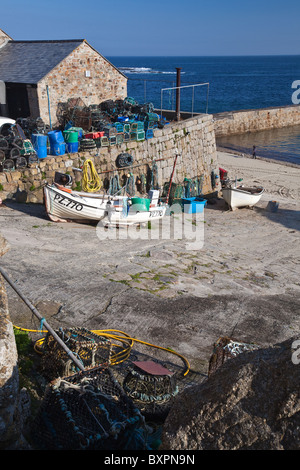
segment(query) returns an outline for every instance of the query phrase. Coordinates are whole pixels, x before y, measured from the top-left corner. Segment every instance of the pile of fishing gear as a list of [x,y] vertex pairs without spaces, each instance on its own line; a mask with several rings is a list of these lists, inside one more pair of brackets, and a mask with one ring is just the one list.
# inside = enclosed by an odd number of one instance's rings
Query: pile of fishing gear
[[37,162],[38,158],[36,153],[30,140],[26,135],[22,127],[18,123],[12,124],[5,123],[0,128],[0,171],[8,171],[25,168]]
[[124,392],[122,388],[115,379],[110,369],[102,367],[90,368],[71,376],[60,378],[52,382],[47,386],[42,405],[35,419],[32,436],[40,450],[142,450],[147,448],[147,429],[144,418]]
[[[60,328],[56,333],[61,339],[76,356],[81,362],[84,368],[88,367],[101,366],[106,367],[110,364],[111,348],[111,344],[110,340],[99,335],[94,334],[90,331],[84,328],[74,328],[64,329]],[[42,342],[42,346],[40,350],[42,353],[41,366],[41,370],[44,376],[50,380],[77,372],[74,364],[70,359],[68,355],[49,332]]]

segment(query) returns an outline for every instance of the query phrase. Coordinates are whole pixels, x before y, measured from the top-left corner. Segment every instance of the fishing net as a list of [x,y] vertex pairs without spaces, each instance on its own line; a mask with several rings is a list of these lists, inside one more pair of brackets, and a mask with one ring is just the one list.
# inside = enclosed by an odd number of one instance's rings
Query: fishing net
[[209,364],[208,377],[219,368],[223,364],[228,360],[244,352],[251,351],[258,349],[258,345],[239,342],[234,340],[227,337],[220,337],[214,344],[213,354],[210,359]]
[[[110,340],[94,333],[84,328],[71,328],[67,329],[59,329],[56,333],[66,345],[69,349],[82,363],[84,367],[92,367],[99,366],[106,367],[110,364],[111,356],[111,344]],[[49,380],[69,375],[76,372],[75,365],[63,348],[54,338],[50,333],[47,333],[42,345],[41,373]]]
[[108,450],[112,449],[133,450],[139,450],[146,449],[147,431],[144,419],[140,412],[126,395],[121,387],[115,379],[110,369],[97,367],[92,369],[83,371],[66,378],[60,378],[51,383],[47,387],[43,401],[32,426],[32,438],[38,448],[42,450]]

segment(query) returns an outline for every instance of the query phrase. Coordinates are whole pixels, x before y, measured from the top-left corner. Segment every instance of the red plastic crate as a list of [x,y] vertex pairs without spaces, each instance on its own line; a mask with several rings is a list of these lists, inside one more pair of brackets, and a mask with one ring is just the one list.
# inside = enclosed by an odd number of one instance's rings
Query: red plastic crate
[[84,135],[85,138],[96,139],[100,138],[104,136],[104,131],[98,132],[92,132]]

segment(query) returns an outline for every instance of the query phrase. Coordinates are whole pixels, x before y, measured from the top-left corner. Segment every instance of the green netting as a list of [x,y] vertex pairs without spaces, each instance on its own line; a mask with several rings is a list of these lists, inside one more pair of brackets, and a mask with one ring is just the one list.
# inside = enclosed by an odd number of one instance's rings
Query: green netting
[[32,429],[32,438],[36,446],[42,450],[109,450],[113,449],[132,450],[142,450],[147,448],[147,442],[148,430],[143,416],[126,395],[121,387],[115,379],[110,369],[97,367],[65,378],[60,378],[48,385],[45,394],[42,405],[35,419]]

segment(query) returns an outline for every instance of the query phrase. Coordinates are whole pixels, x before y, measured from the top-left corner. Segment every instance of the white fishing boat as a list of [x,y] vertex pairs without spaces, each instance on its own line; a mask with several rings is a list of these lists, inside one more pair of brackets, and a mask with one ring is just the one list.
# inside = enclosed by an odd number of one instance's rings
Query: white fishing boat
[[109,202],[107,206],[107,217],[102,222],[108,226],[127,226],[146,223],[158,220],[164,217],[168,206],[165,204],[160,204],[158,199],[159,191],[149,191],[149,198],[134,198],[134,197],[126,199],[116,199]]
[[222,190],[223,197],[226,202],[231,210],[234,210],[238,208],[245,207],[252,207],[259,202],[261,198],[265,188],[259,187],[229,186],[227,187],[223,187]]
[[54,183],[53,185],[46,184],[44,188],[45,202],[46,211],[51,221],[58,222],[64,222],[71,221],[75,222],[98,221],[102,219],[107,213],[107,204],[110,199],[108,195],[95,194],[72,191],[71,189]]
[[49,218],[55,222],[84,222],[105,220],[105,225],[127,225],[140,224],[159,219],[165,216],[167,205],[160,205],[158,201],[159,191],[149,191],[149,198],[130,198],[126,196],[113,196],[105,194],[81,192],[74,191],[65,186],[54,183],[52,185],[46,184],[44,188],[44,197],[46,211]]

